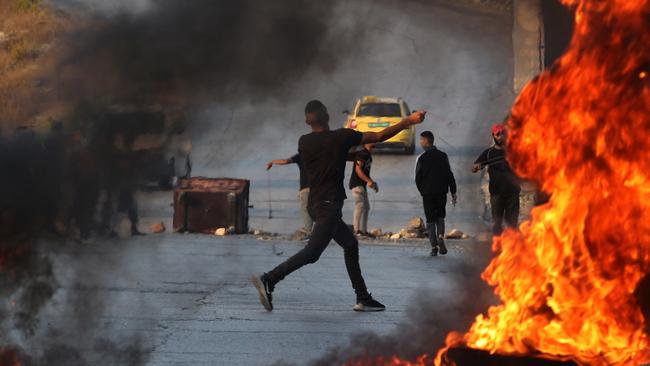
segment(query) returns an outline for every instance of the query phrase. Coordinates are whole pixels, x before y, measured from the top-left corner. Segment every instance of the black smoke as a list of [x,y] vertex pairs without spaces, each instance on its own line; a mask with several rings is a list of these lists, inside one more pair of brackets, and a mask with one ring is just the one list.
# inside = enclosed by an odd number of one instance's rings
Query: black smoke
[[[445,344],[446,336],[452,331],[465,331],[471,324],[477,314],[484,312],[487,307],[498,302],[489,286],[480,279],[480,273],[491,257],[488,245],[484,245],[471,255],[480,259],[467,262],[457,262],[450,266],[451,276],[445,276],[445,280],[453,282],[456,290],[452,292],[439,292],[429,289],[421,289],[410,300],[411,304],[407,309],[406,319],[387,335],[381,335],[371,332],[366,332],[352,335],[349,345],[331,349],[322,357],[311,362],[310,366],[334,366],[357,362],[361,365],[379,366],[385,363],[375,361],[380,358],[389,359],[394,356],[413,361],[424,355],[433,360],[438,352]],[[274,366],[291,365],[290,362],[280,361]],[[451,256],[445,260],[454,260]]]
[[[120,347],[126,340],[109,340],[96,333],[97,319],[111,299],[97,292],[84,291],[86,279],[80,272],[62,281],[56,278],[55,264],[63,249],[69,254],[97,238],[111,236],[110,218],[120,210],[131,210],[134,192],[148,177],[140,175],[142,158],[132,145],[143,128],[144,119],[132,117],[173,110],[191,110],[215,101],[248,101],[271,97],[291,89],[292,83],[307,75],[324,76],[335,69],[349,47],[356,46],[363,34],[353,26],[342,26],[336,16],[337,1],[281,0],[277,1],[255,0],[227,1],[219,0],[154,0],[147,11],[135,14],[126,11],[109,15],[96,13],[85,9],[65,8],[73,22],[51,47],[37,83],[29,84],[49,90],[37,104],[25,99],[19,107],[47,121],[47,131],[34,131],[31,121],[19,121],[27,127],[17,129],[0,139],[0,168],[4,173],[0,185],[0,292],[7,301],[0,303],[0,343],[7,346],[0,356],[19,357],[25,364],[92,364],[91,359],[130,365],[145,364],[150,345],[136,334],[127,340],[128,348]],[[47,321],[42,314],[55,295],[65,290],[64,301],[75,309],[75,319],[61,329],[46,328]],[[92,334],[84,345],[58,338],[60,334]],[[163,129],[165,134],[181,133],[191,121],[187,120],[179,128]],[[7,122],[0,110],[0,123]]]
[[242,98],[251,99],[271,96],[279,91],[289,89],[292,83],[311,71],[323,75],[333,71],[351,47],[361,47],[363,34],[359,26],[341,25],[336,12],[338,1],[281,0],[277,1],[245,0],[238,1],[216,0],[198,0],[190,2],[175,0],[152,0],[150,9],[139,13],[125,12],[105,18],[99,16],[81,31],[71,35],[67,50],[58,67],[65,83],[64,89],[76,96],[83,90],[82,96],[100,96],[113,102],[141,102],[162,101],[174,103],[191,103],[208,99],[230,100]]

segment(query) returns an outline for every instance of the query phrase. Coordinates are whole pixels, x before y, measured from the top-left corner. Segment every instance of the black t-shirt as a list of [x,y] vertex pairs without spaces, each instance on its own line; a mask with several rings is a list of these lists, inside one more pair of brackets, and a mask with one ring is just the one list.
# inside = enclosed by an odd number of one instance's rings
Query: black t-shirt
[[300,179],[300,190],[302,190],[306,188],[309,188],[308,179],[299,154],[296,154],[288,160],[292,163],[298,164],[297,165],[299,169]]
[[355,162],[352,167],[352,171],[349,184],[349,188],[352,189],[359,186],[366,187],[367,183],[358,176],[356,172],[356,166],[360,161],[363,165],[362,170],[366,176],[370,177],[370,173],[372,162],[372,157],[370,153],[367,149],[365,149],[357,153],[356,157]]
[[363,133],[349,129],[338,129],[333,131],[315,132],[302,136],[299,141],[299,154],[308,178],[310,189],[309,206],[325,201],[341,201],[347,198],[343,183],[347,158],[350,148],[361,144]]
[[488,164],[489,182],[489,190],[491,194],[518,194],[520,191],[520,181],[510,166],[506,159],[506,154],[505,149],[498,149],[494,147],[490,147],[481,154],[475,162],[475,164],[480,164],[482,167]]

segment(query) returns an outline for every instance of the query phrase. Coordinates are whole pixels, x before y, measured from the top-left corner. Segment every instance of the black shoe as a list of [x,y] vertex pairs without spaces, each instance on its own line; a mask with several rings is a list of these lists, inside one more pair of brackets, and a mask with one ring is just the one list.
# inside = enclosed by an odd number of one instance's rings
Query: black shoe
[[357,299],[357,303],[353,308],[354,311],[365,312],[376,312],[383,311],[387,308],[385,306],[377,301],[369,294],[367,298],[363,299]]
[[431,248],[430,256],[437,256],[438,254],[438,247],[436,246]]
[[135,230],[131,232],[131,235],[134,236],[146,236],[146,234],[137,230]]
[[250,280],[257,290],[259,294],[259,298],[261,303],[267,311],[273,311],[272,298],[271,294],[273,290],[269,284],[267,274],[260,275],[253,275]]
[[449,252],[448,251],[445,245],[443,238],[442,237],[438,239],[438,243],[439,251],[441,255],[445,255]]

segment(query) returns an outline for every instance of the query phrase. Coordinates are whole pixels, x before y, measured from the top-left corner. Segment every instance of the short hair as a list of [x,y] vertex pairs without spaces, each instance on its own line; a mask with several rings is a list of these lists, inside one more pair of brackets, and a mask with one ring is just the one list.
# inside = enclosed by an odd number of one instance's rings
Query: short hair
[[425,131],[421,133],[420,136],[425,138],[431,142],[432,144],[434,141],[434,136],[432,132],[430,131]]
[[305,114],[314,114],[313,119],[309,119],[307,122],[310,124],[324,125],[328,123],[330,119],[327,109],[321,101],[317,100],[313,100],[308,102],[305,108]]

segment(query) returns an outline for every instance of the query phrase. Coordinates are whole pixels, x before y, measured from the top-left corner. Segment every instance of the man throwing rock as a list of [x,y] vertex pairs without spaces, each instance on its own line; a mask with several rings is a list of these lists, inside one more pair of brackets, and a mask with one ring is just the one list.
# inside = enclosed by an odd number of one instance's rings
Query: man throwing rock
[[309,101],[305,109],[306,123],[312,127],[312,132],[300,138],[298,150],[309,181],[310,191],[308,203],[309,212],[315,223],[309,242],[303,249],[270,271],[261,275],[255,275],[250,279],[259,293],[260,301],[267,311],[273,310],[272,293],[277,283],[296,270],[303,266],[317,261],[333,238],[344,250],[346,268],[356,295],[355,311],[383,311],[386,307],[374,299],[368,291],[360,269],[358,242],[354,235],[342,218],[342,207],[346,196],[343,182],[348,153],[352,147],[365,144],[381,142],[389,139],[401,131],[424,120],[425,112],[417,111],[397,124],[378,132],[367,132],[363,133],[349,129],[330,130],[328,113],[326,107],[319,100]]

